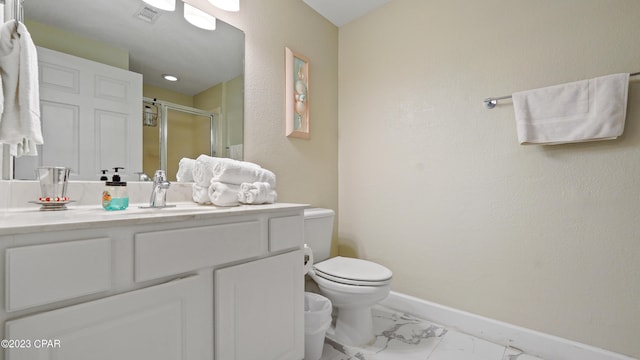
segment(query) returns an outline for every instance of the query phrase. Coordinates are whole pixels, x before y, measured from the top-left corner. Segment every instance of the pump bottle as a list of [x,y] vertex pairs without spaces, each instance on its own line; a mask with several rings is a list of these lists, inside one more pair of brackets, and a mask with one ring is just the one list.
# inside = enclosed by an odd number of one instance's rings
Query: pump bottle
[[[108,211],[123,210],[127,208],[129,201],[127,187],[127,183],[122,181],[117,171],[124,168],[120,167],[114,167],[114,174],[111,181],[106,181],[102,196],[102,205],[104,209]],[[106,178],[106,176],[100,179]]]

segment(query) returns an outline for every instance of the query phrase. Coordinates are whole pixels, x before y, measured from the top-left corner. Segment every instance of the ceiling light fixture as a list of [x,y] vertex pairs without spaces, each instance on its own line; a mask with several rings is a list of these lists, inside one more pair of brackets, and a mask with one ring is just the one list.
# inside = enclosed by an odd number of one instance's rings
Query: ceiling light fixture
[[158,9],[168,11],[174,11],[175,9],[175,0],[142,0],[146,3]]
[[211,4],[223,10],[228,11],[236,12],[239,11],[239,0],[208,0]]
[[162,75],[163,79],[164,79],[168,81],[174,82],[178,81],[178,78],[176,76],[168,74],[164,74]]
[[207,30],[216,30],[216,18],[184,2],[184,17],[186,21],[197,27]]

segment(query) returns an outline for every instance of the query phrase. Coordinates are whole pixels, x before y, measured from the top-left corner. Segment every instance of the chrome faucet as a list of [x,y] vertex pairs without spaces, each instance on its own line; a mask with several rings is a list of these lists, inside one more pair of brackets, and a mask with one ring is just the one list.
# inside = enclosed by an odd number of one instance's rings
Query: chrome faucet
[[148,206],[153,208],[157,207],[167,207],[166,202],[166,191],[170,188],[170,183],[167,179],[165,170],[157,170],[154,175],[153,182],[153,188],[150,200],[150,205]]

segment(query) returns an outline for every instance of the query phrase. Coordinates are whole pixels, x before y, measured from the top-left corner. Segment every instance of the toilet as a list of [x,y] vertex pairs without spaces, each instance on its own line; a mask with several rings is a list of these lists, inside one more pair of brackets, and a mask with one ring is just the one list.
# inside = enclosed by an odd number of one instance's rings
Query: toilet
[[328,334],[341,344],[356,346],[370,343],[375,340],[372,318],[371,307],[388,296],[392,277],[392,273],[388,268],[370,261],[352,258],[340,257],[329,258],[335,212],[331,209],[311,208],[304,211],[304,228],[305,243],[311,250],[313,264],[307,273],[319,287],[321,294],[328,298],[332,303],[336,317],[335,327],[329,330]]

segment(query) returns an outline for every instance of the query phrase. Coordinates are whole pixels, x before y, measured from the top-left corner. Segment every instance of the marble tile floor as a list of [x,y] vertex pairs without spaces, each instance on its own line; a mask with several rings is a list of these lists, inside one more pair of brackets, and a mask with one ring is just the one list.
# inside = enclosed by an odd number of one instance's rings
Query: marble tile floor
[[331,338],[331,329],[327,332],[321,360],[543,360],[537,357],[524,353],[520,350],[495,344],[476,337],[470,336],[458,331],[440,326],[419,318],[378,305],[373,308],[375,340],[372,344],[360,347],[353,347],[340,344]]

